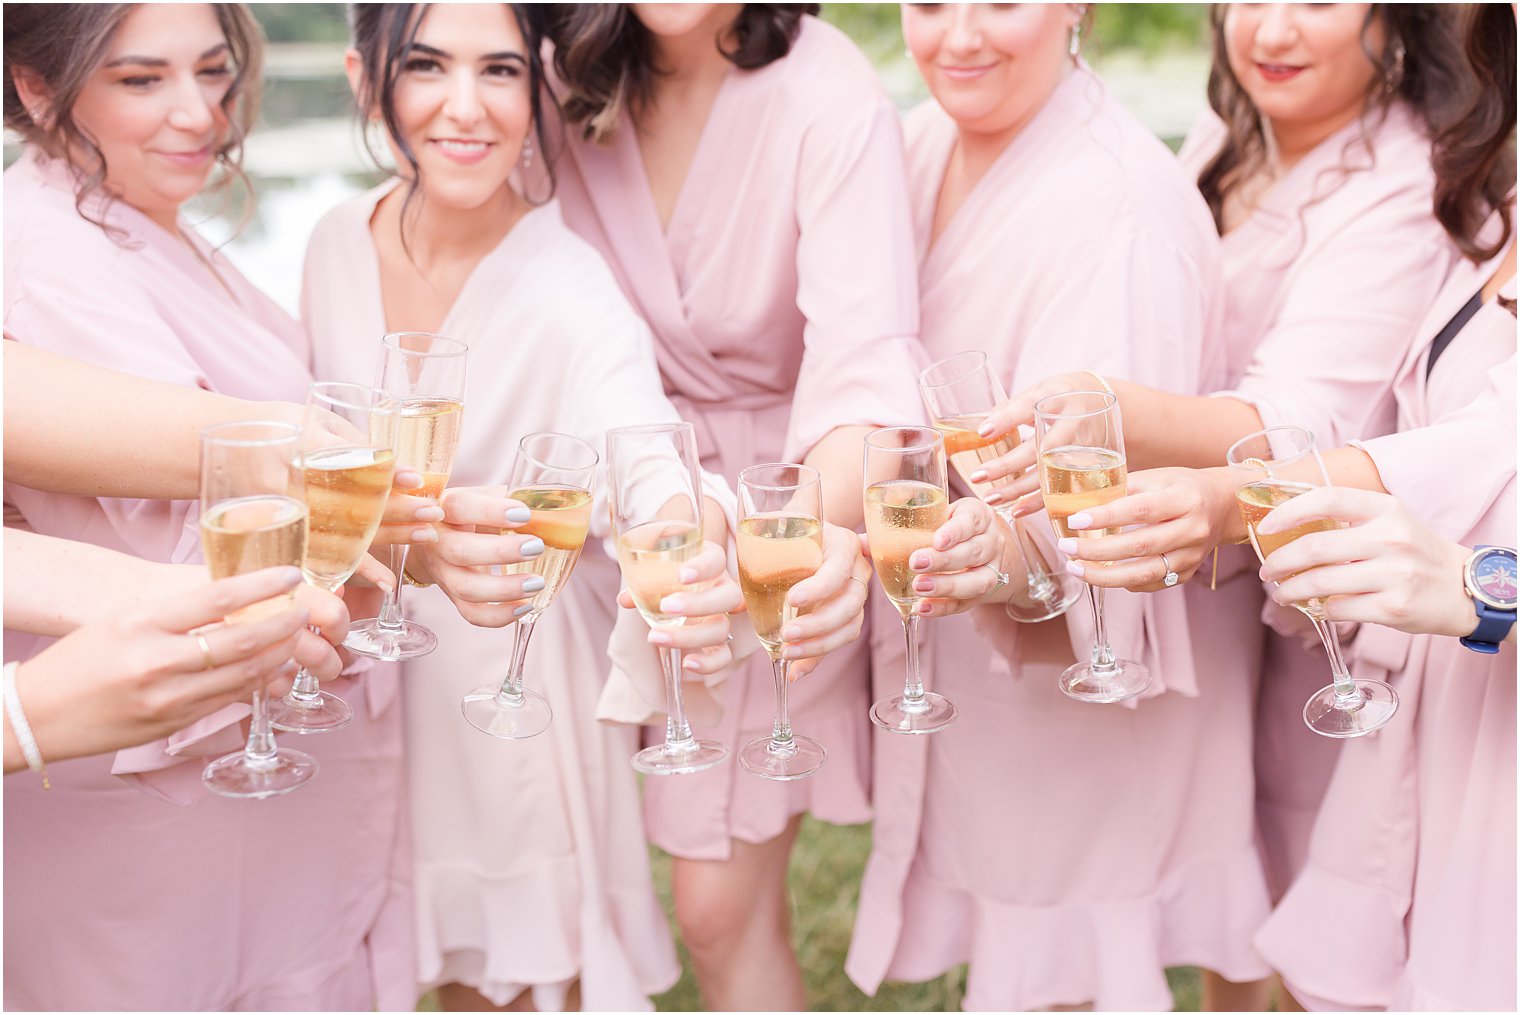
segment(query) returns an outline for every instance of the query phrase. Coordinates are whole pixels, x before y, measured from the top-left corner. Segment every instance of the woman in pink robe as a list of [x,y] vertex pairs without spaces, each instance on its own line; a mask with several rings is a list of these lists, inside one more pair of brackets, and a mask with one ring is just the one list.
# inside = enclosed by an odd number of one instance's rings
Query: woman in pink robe
[[[1146,663],[1154,683],[1139,704],[1107,707],[1070,701],[1056,687],[1061,668],[1091,651],[1092,623],[1084,608],[1042,626],[1017,625],[995,606],[932,624],[923,653],[936,687],[962,709],[955,728],[919,743],[877,737],[876,825],[847,972],[870,992],[885,978],[923,980],[969,961],[966,1010],[1020,1010],[1093,1001],[1100,1009],[1170,1009],[1165,966],[1197,963],[1243,979],[1266,973],[1248,940],[1268,909],[1250,829],[1249,684],[1236,671],[1252,654],[1252,633],[1227,618],[1251,615],[1260,590],[1252,581],[1231,583],[1211,600],[1190,590],[1152,597],[1123,593],[1108,600],[1107,617],[1116,654]],[[991,10],[975,6],[903,9],[904,35],[936,99],[911,113],[907,127],[924,342],[932,358],[981,348],[1004,383],[1018,390],[1054,373],[1092,367],[1187,395],[1219,385],[1223,377],[1205,366],[1205,339],[1219,318],[1218,244],[1204,203],[1170,153],[1116,102],[1086,64],[1068,55],[1069,37],[1081,27],[1067,6]],[[901,652],[880,669],[900,673]],[[1043,518],[1031,530],[1052,539]]]
[[[292,795],[256,802],[212,796],[199,783],[205,761],[241,747],[247,705],[230,706],[163,741],[105,756],[50,765],[52,790],[20,778],[5,787],[5,993],[13,1008],[84,1010],[355,1009],[412,1007],[411,910],[400,798],[400,731],[393,674],[377,669],[361,681],[335,681],[332,688],[356,707],[352,726],[302,745],[322,764],[318,777]],[[303,402],[310,378],[306,338],[299,328],[178,217],[179,206],[202,187],[241,107],[227,67],[258,68],[257,27],[241,7],[24,8],[7,9],[5,123],[28,138],[27,152],[5,173],[5,330],[15,339],[134,374],[262,401]],[[127,501],[46,494],[6,484],[7,522],[165,562],[199,560],[195,505],[185,501]],[[50,101],[65,73],[82,76],[74,112],[104,153],[108,181],[126,196],[107,201],[96,186],[75,206],[83,175],[56,153],[58,111]],[[34,66],[36,40],[63,37],[81,46],[58,67]],[[6,659],[26,659],[45,642],[6,633]],[[165,62],[104,66],[125,55]]]
[[[837,29],[797,11],[804,6],[722,5],[576,5],[551,33],[567,103],[569,150],[561,165],[560,196],[567,224],[603,253],[631,302],[652,328],[665,389],[684,417],[696,424],[705,467],[731,478],[752,463],[804,460],[821,469],[829,518],[849,528],[861,524],[860,426],[920,421],[915,285],[898,119],[868,62]],[[792,689],[793,727],[826,747],[829,762],[812,778],[786,783],[764,782],[729,764],[698,775],[645,780],[645,813],[650,840],[673,855],[677,914],[709,1005],[795,1008],[805,1004],[787,930],[786,861],[802,813],[842,824],[870,819],[867,653],[864,642],[843,651]],[[770,733],[773,711],[772,680],[759,656],[729,677],[722,717],[698,733],[737,746]],[[584,101],[609,60],[594,48],[610,22],[650,40],[627,71],[651,76],[660,89],[633,102]],[[737,17],[746,20],[747,55],[729,33]]]

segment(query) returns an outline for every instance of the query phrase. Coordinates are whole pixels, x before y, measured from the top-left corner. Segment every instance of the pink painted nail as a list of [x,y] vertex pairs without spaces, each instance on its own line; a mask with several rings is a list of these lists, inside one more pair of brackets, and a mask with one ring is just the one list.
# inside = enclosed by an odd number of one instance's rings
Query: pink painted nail
[[1074,560],[1068,560],[1065,565],[1066,572],[1074,576],[1080,578],[1084,577],[1085,570],[1083,565]]
[[1086,529],[1092,526],[1093,522],[1089,513],[1083,511],[1073,514],[1068,518],[1067,523],[1070,528],[1077,529]]
[[1063,537],[1058,540],[1057,544],[1059,551],[1071,557],[1077,552],[1078,542],[1075,538],[1069,537]]

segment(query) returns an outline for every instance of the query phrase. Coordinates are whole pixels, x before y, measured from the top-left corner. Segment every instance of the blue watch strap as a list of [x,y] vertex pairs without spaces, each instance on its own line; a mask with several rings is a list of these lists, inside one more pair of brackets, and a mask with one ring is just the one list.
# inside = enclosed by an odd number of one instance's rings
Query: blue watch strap
[[1460,639],[1460,643],[1466,648],[1485,654],[1496,654],[1499,650],[1500,643],[1506,638],[1516,619],[1516,614],[1512,611],[1503,611],[1497,610],[1478,600],[1473,599],[1479,622],[1472,634]]

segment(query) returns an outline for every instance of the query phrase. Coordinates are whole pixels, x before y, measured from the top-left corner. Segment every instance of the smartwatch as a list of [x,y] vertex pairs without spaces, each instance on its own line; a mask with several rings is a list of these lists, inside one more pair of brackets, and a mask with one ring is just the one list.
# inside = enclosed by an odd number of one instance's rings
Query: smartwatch
[[1501,642],[1505,639],[1516,620],[1517,591],[1517,556],[1515,548],[1479,545],[1467,561],[1464,570],[1464,585],[1477,613],[1478,625],[1471,634],[1459,640],[1464,647],[1485,654],[1497,654]]

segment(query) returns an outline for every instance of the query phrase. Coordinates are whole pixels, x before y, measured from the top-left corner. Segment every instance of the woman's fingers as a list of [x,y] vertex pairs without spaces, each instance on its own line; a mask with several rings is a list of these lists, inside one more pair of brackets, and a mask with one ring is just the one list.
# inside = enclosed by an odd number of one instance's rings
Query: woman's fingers
[[366,554],[361,560],[354,573],[354,577],[382,589],[388,594],[394,587],[395,577],[389,568],[371,555]]
[[684,652],[720,647],[728,644],[731,632],[730,621],[726,614],[721,613],[695,619],[690,619],[679,625],[664,625],[651,629],[648,638],[649,643],[661,647],[678,649]]
[[678,580],[689,585],[714,580],[725,574],[727,561],[725,548],[720,545],[707,540],[697,555],[685,563],[678,573]]
[[308,612],[303,608],[292,606],[278,612],[242,623],[228,623],[187,635],[175,634],[171,639],[173,646],[168,656],[175,668],[188,672],[219,669],[254,657],[276,645],[294,645],[294,640],[310,620]]
[[145,610],[141,618],[143,622],[163,631],[181,633],[222,621],[239,610],[289,592],[301,584],[302,576],[299,568],[287,566],[271,568],[216,581],[170,597]]
[[310,586],[302,586],[296,590],[295,599],[297,604],[307,610],[310,616],[309,625],[318,629],[322,636],[332,645],[341,644],[348,632],[350,617],[347,606],[341,598],[333,593]]
[[659,607],[662,612],[692,618],[698,618],[716,614],[725,614],[742,610],[744,604],[741,591],[737,585],[731,581],[717,583],[706,589],[688,589],[665,596],[660,602]]
[[343,663],[335,646],[322,637],[307,630],[303,630],[298,635],[293,648],[293,657],[295,662],[319,680],[329,680],[337,678],[343,669]]
[[799,608],[811,606],[831,600],[843,592],[861,558],[860,542],[853,531],[826,524],[823,533],[823,559],[815,573],[792,587],[787,594],[786,604]]
[[519,563],[540,556],[545,550],[545,545],[539,537],[519,534],[508,531],[478,531],[440,524],[437,545],[429,549],[429,562],[438,559],[459,567],[484,567]]
[[463,487],[446,490],[441,502],[447,524],[459,527],[482,526],[489,529],[510,528],[523,525],[531,519],[531,511],[524,505],[506,495],[511,491],[504,487]]
[[1396,509],[1396,503],[1391,503],[1386,495],[1345,487],[1320,487],[1294,497],[1268,513],[1258,526],[1258,531],[1265,534],[1279,534],[1311,521],[1329,519],[1358,524],[1389,514]]

